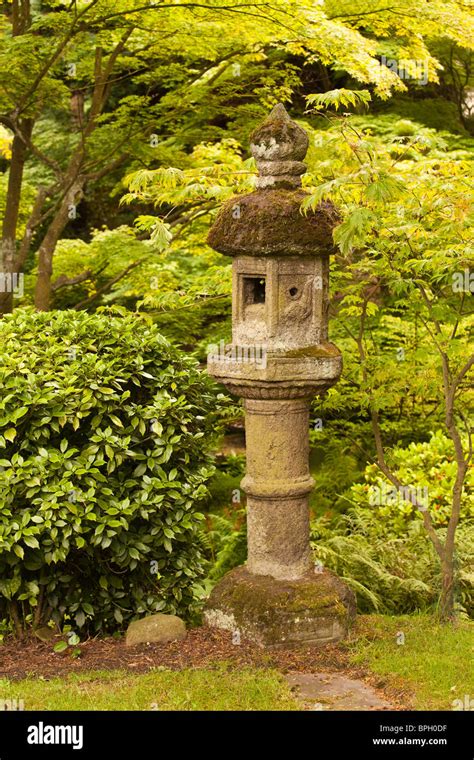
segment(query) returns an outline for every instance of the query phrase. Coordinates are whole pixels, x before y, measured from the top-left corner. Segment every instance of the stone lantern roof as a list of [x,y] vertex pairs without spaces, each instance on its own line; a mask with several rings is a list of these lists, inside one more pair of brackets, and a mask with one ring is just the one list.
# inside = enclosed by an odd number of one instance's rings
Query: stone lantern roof
[[208,236],[208,243],[214,249],[228,256],[249,256],[298,255],[302,256],[327,255],[335,251],[331,232],[338,220],[337,212],[331,202],[322,202],[315,211],[301,212],[301,203],[307,195],[301,187],[301,175],[306,171],[305,158],[309,143],[307,133],[291,119],[282,104],[278,104],[251,135],[251,151],[256,161],[259,172],[256,192],[243,196],[237,196],[222,207]]

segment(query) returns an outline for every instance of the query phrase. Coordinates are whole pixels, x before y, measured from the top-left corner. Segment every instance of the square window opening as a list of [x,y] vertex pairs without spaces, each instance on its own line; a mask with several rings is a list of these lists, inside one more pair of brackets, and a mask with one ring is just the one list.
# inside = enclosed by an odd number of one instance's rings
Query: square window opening
[[258,276],[258,277],[243,277],[244,291],[244,305],[259,304],[264,304],[266,296],[266,278]]

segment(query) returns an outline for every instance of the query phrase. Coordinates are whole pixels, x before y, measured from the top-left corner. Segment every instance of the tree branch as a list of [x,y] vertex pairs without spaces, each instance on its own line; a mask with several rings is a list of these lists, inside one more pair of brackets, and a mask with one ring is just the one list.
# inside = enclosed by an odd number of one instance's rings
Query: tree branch
[[82,310],[88,306],[113,287],[113,285],[122,279],[133,269],[144,263],[144,260],[139,260],[131,264],[118,275],[102,286],[92,295],[86,299],[75,305],[74,310]]
[[87,280],[92,277],[92,270],[86,270],[86,271],[69,279],[65,274],[61,275],[52,283],[51,287],[52,291],[56,291],[62,288],[78,284]]

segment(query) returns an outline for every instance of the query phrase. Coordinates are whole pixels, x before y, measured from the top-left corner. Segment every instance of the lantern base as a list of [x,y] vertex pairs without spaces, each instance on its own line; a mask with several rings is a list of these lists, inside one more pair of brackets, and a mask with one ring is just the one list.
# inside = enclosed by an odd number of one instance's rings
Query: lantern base
[[319,572],[309,571],[299,580],[277,580],[271,576],[253,575],[243,566],[228,572],[214,588],[206,604],[204,615],[206,622],[209,626],[232,631],[241,635],[262,647],[276,647],[315,646],[336,642],[346,637],[350,626],[355,617],[356,607],[354,594],[341,579],[326,570]]

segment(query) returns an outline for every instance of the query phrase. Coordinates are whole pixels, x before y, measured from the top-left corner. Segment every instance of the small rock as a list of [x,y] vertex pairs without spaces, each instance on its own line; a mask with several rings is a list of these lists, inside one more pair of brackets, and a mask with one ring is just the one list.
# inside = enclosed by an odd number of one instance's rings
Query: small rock
[[178,640],[183,640],[186,636],[186,627],[184,622],[178,617],[174,615],[160,614],[155,614],[133,622],[129,625],[126,635],[126,646],[133,646],[143,643],[163,643]]

